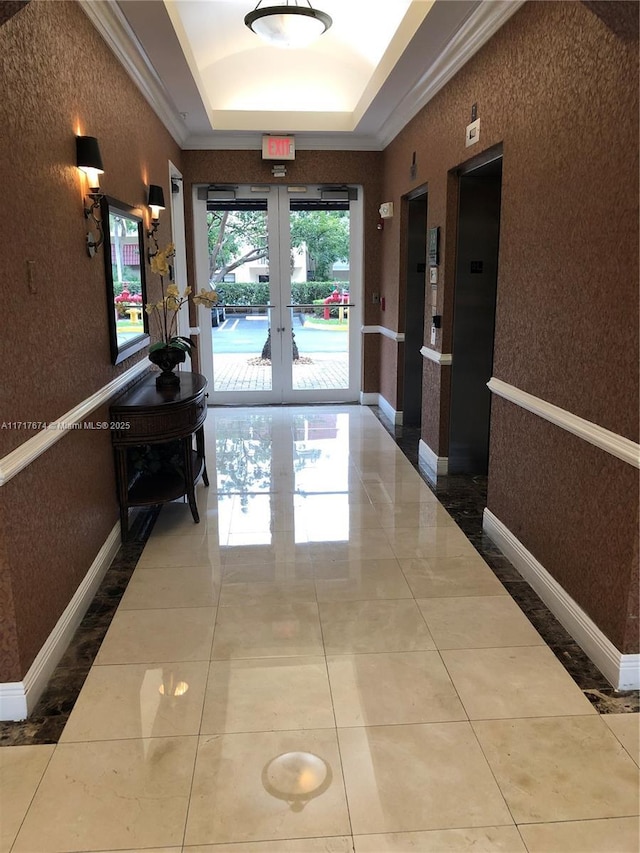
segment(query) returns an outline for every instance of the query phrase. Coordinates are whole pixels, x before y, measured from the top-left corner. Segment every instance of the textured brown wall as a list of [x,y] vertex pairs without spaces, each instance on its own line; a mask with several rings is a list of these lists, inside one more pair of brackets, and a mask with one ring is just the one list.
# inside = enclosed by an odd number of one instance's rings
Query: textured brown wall
[[[285,179],[274,179],[271,173],[272,163],[261,159],[261,151],[183,151],[183,171],[186,196],[190,199],[192,185],[209,183],[236,184],[248,183],[298,185],[325,183],[345,183],[362,185],[364,197],[364,325],[377,325],[381,322],[378,306],[372,304],[371,294],[380,290],[380,233],[377,229],[378,209],[381,203],[381,179],[382,157],[381,152],[339,151],[297,151],[295,160],[287,163],[287,175]],[[370,342],[363,349],[364,388],[379,389],[373,386],[372,374],[377,371],[377,366],[369,362]],[[193,234],[192,210],[187,204],[187,243],[191,247]],[[189,279],[191,286],[195,287],[193,254],[191,250],[188,259]]]
[[554,577],[623,653],[638,653],[637,587],[633,583],[637,576],[638,474],[637,469],[510,402],[494,397],[491,437],[491,455],[488,505],[491,510],[547,569],[553,569]]
[[[495,372],[502,379],[637,441],[638,423],[637,259],[638,151],[637,45],[619,39],[580,2],[527,3],[385,149],[384,196],[399,205],[401,195],[426,182],[429,190],[428,226],[442,226],[439,307],[445,307],[442,349],[447,350],[452,319],[449,299],[453,286],[455,243],[449,232],[455,221],[456,194],[447,172],[500,142],[504,143],[503,190]],[[398,279],[399,223],[395,218],[383,232],[383,293],[393,293]],[[468,150],[464,146],[464,130],[476,102],[481,120],[481,143]],[[446,455],[446,447],[438,448],[436,432],[422,435],[433,448]],[[409,169],[414,150],[418,166],[416,180],[410,180]],[[382,363],[382,376],[391,371]]]
[[[444,315],[435,348],[447,352],[451,347],[458,181],[451,171],[495,145],[503,144],[503,187],[494,376],[637,442],[638,438],[638,39],[620,38],[582,2],[530,2],[521,9],[396,138],[385,151],[383,195],[395,203],[420,184],[428,184],[428,226],[442,227],[438,306]],[[637,537],[637,471],[603,452],[499,401],[493,408],[489,506],[578,601],[619,648],[637,649],[637,569],[632,553]],[[422,439],[441,456],[448,455],[449,370],[424,361]],[[381,292],[391,298],[400,275],[400,224],[395,218],[384,231]],[[475,102],[481,122],[480,144],[466,150],[463,132]],[[391,351],[382,348],[381,387],[387,387],[397,368]],[[418,166],[415,180],[408,174],[414,150]]]
[[[143,353],[114,368],[110,362],[107,321],[107,304],[102,249],[93,260],[86,257],[82,183],[75,165],[75,133],[97,136],[106,170],[100,185],[108,195],[145,208],[147,183],[161,184],[168,195],[168,158],[180,166],[180,151],[79,7],[73,2],[34,2],[0,27],[0,168],[3,178],[0,208],[3,286],[12,297],[3,300],[3,346],[11,355],[15,370],[4,373],[0,393],[0,421],[49,421],[59,417],[132,365]],[[5,530],[3,590],[9,573],[16,622],[2,620],[0,631],[0,682],[21,679],[104,542],[117,517],[110,442],[107,432],[71,432],[0,490],[0,520]],[[0,458],[33,435],[32,431],[0,430]],[[26,261],[35,261],[36,294],[30,295],[27,285]],[[161,241],[169,240],[169,215],[161,224]]]

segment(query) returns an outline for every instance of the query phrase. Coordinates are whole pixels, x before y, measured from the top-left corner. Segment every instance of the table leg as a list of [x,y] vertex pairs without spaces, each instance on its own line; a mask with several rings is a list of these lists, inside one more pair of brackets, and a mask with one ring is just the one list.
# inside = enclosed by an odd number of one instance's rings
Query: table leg
[[202,460],[203,464],[203,469],[202,476],[204,485],[208,488],[209,482],[206,465],[204,433],[204,428],[200,427],[196,432],[196,446],[198,458]]
[[189,436],[183,440],[185,479],[185,486],[189,504],[194,522],[199,523],[199,516],[195,494],[195,487],[192,460],[192,436]]

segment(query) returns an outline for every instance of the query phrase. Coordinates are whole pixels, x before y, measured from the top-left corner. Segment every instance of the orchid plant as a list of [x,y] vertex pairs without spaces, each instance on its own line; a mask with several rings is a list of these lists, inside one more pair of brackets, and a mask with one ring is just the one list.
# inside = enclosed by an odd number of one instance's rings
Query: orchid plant
[[[187,286],[181,295],[178,286],[174,283],[170,283],[165,286],[165,277],[169,276],[170,270],[169,260],[175,256],[175,244],[170,244],[163,250],[158,250],[150,259],[151,268],[152,272],[160,276],[162,299],[156,303],[147,303],[145,308],[147,315],[155,317],[161,339],[150,346],[149,351],[153,352],[157,350],[168,348],[180,350],[190,355],[195,344],[188,338],[177,335],[177,321],[178,311],[187,301],[192,292],[191,288]],[[218,295],[215,290],[202,289],[199,293],[192,297],[194,303],[210,307],[218,301]]]

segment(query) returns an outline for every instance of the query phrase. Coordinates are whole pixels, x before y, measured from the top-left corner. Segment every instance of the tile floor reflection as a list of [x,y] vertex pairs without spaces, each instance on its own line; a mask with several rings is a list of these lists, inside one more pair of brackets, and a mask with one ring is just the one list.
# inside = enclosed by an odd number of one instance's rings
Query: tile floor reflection
[[[638,714],[603,714],[588,692],[602,689],[596,672],[583,690],[559,659],[578,660],[574,647],[557,631],[551,644],[537,629],[544,619],[516,571],[473,527],[472,501],[450,492],[441,502],[370,409],[356,406],[209,410],[205,442],[211,486],[198,488],[201,523],[195,526],[186,503],[164,506],[147,541],[144,531],[126,550],[129,559],[108,572],[106,599],[99,596],[82,628],[102,643],[92,662],[77,644],[70,664],[83,686],[62,731],[50,735],[52,744],[0,748],[0,853],[71,853],[75,851],[189,851],[193,853],[420,853],[479,850],[497,853],[638,853],[640,839],[638,816]],[[460,514],[446,510],[447,499],[464,506]],[[522,612],[527,599],[534,618]]]

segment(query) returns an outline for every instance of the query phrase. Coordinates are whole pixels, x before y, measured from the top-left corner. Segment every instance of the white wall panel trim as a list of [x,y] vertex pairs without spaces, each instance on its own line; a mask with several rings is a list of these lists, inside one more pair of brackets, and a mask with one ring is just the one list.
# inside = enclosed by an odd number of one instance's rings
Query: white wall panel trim
[[499,519],[486,507],[483,516],[483,530],[500,548],[575,640],[615,688],[621,690],[634,690],[640,688],[640,654],[623,655],[550,573]]
[[397,342],[404,342],[405,338],[405,333],[397,332],[382,326],[361,326],[361,334],[380,334],[389,338]]
[[114,526],[96,556],[87,573],[21,682],[0,683],[0,720],[4,721],[25,719],[36,704],[40,697],[93,599],[102,580],[120,547],[120,521]]
[[626,462],[640,469],[640,445],[626,438],[533,395],[494,377],[486,384],[493,393],[531,412]]
[[453,357],[451,353],[442,353],[429,347],[423,346],[420,351],[422,356],[436,363],[446,366],[451,365]]
[[139,362],[57,419],[0,460],[0,486],[5,484],[66,435],[74,429],[74,425],[79,423],[91,413],[109,400],[151,366],[147,357]]

